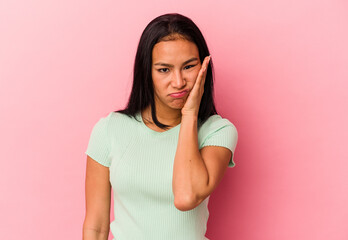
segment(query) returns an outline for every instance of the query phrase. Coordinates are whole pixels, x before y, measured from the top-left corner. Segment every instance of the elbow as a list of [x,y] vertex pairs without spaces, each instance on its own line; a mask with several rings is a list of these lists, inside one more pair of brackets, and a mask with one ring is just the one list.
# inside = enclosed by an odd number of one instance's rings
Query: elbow
[[176,197],[174,200],[174,204],[177,209],[181,211],[188,211],[194,209],[200,203],[197,203],[197,198],[193,196],[187,195],[183,197]]

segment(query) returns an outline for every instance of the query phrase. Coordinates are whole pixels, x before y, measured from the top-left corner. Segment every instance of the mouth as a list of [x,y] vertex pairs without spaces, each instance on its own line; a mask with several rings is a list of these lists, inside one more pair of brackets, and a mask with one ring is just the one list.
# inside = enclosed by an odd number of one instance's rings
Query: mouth
[[170,94],[171,97],[177,98],[184,97],[188,92],[188,90],[186,90],[179,92]]

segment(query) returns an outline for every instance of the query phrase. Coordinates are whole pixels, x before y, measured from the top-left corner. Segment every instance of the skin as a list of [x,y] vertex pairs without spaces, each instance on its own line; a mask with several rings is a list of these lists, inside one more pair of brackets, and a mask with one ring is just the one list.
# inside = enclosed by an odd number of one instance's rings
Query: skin
[[85,219],[83,223],[83,240],[108,239],[109,231],[110,218],[111,198],[111,185],[109,181],[109,168],[102,165],[87,155],[85,187],[86,212]]
[[[197,128],[197,121],[200,103],[203,94],[207,68],[210,60],[209,56],[204,59],[202,64],[199,59],[199,52],[197,46],[193,43],[181,38],[175,40],[159,42],[154,46],[152,54],[152,75],[156,110],[156,114],[160,122],[168,125],[175,126],[181,123],[178,144],[174,160],[172,188],[174,195],[174,204],[177,209],[183,211],[187,211],[193,209],[197,206],[213,192],[220,182],[227,168],[231,153],[229,149],[218,146],[208,146],[198,149]],[[145,121],[148,120],[147,126],[156,131],[162,132],[167,130],[161,129],[151,122],[150,105],[143,111],[142,116],[146,116]],[[181,98],[173,98],[169,94],[182,91],[187,89],[190,93]],[[192,58],[196,58],[195,60],[185,63]]]
[[[193,43],[181,38],[175,40],[159,42],[154,46],[152,54],[152,76],[154,88],[156,111],[157,116],[160,122],[168,125],[175,126],[181,123],[177,148],[174,161],[172,187],[174,195],[174,204],[176,208],[182,211],[187,211],[193,209],[209,196],[218,185],[222,179],[227,168],[229,160],[231,157],[231,151],[225,147],[215,146],[206,146],[201,149],[198,148],[197,127],[197,121],[200,103],[204,90],[204,86],[206,75],[206,71],[211,57],[205,57],[202,64],[199,59],[199,52],[197,46]],[[167,131],[159,128],[151,122],[150,105],[142,113],[149,121],[147,125],[154,130],[160,132]],[[189,90],[189,94],[182,98],[172,98],[169,94],[186,90]],[[185,64],[185,62],[193,58],[197,59]],[[156,65],[160,62],[168,65],[166,66]]]
[[[157,119],[161,122],[168,125],[175,126],[182,122],[173,175],[173,188],[175,192],[175,205],[179,210],[186,211],[194,208],[204,200],[213,191],[220,181],[227,167],[228,161],[231,156],[229,150],[221,147],[209,146],[198,150],[196,121],[200,103],[204,90],[204,85],[206,74],[206,69],[211,57],[206,57],[202,63],[200,62],[198,48],[194,43],[180,39],[156,43],[153,49],[152,60],[152,75],[154,87]],[[109,179],[109,169],[87,156],[86,179],[86,215],[83,227],[83,239],[107,239],[109,233],[111,190]],[[149,105],[142,113],[143,119],[148,120],[148,126],[157,131],[164,131],[152,123]],[[190,91],[183,99],[172,98],[169,94],[182,91],[186,89]],[[159,62],[171,64],[171,67],[154,65]],[[183,63],[192,58],[198,58],[186,64]],[[186,156],[193,156],[187,160]],[[186,196],[193,196],[188,199]]]
[[[206,73],[206,68],[210,58],[206,57],[202,65],[199,58],[199,51],[195,43],[189,41],[178,37],[178,39],[169,41],[161,41],[154,46],[152,54],[152,76],[154,88],[154,93],[156,109],[156,114],[159,121],[163,123],[174,127],[180,123],[183,114],[187,115],[198,116],[199,105],[203,94],[203,90]],[[142,113],[143,118],[149,127],[157,131],[166,131],[159,128],[152,122],[150,104]],[[189,90],[189,94],[181,98],[174,98],[169,95],[172,93],[179,92],[184,90]],[[192,59],[196,59],[186,63],[185,62]],[[168,64],[173,66],[161,65]]]

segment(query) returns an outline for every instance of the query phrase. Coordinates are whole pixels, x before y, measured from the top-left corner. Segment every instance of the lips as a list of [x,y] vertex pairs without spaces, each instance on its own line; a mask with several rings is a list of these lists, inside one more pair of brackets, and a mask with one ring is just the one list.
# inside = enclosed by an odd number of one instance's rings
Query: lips
[[174,95],[181,94],[188,91],[189,90],[184,90],[184,91],[173,93],[169,95],[176,94]]
[[175,97],[181,97],[185,96],[188,91],[189,90],[185,90],[180,92],[170,94],[170,96]]

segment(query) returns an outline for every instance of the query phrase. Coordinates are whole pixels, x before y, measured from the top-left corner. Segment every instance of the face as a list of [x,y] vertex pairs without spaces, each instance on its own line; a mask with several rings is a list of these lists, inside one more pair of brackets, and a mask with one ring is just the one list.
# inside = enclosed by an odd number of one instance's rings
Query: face
[[[152,54],[152,76],[154,88],[154,95],[156,107],[163,110],[180,110],[184,105],[189,93],[193,87],[201,67],[201,63],[199,57],[199,52],[195,43],[180,38],[176,40],[164,41],[159,42],[154,46]],[[169,94],[183,91],[188,89],[188,93],[181,97],[174,97]]]

